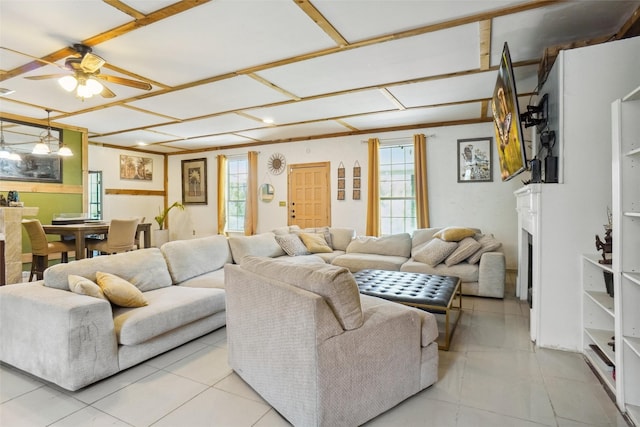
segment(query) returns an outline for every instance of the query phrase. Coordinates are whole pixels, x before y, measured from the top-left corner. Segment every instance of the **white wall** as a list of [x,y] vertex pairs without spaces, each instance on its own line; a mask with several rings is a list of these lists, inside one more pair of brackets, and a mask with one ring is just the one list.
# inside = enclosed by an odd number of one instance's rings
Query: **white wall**
[[[151,190],[162,191],[164,187],[164,156],[137,152],[133,151],[107,148],[90,144],[89,148],[88,163],[90,171],[102,171],[103,189]],[[164,200],[163,196],[133,195],[104,195],[103,206],[103,219],[110,220],[114,218],[145,217],[145,221],[153,224],[152,229],[157,228],[154,218],[158,213],[158,209],[163,206]],[[153,177],[151,181],[131,180],[120,179],[119,170],[120,154],[125,155],[153,158]]]
[[[274,176],[267,172],[267,161],[270,155],[276,152],[282,153],[288,164],[330,161],[331,165],[331,175],[332,197],[331,201],[332,225],[354,227],[359,234],[364,234],[366,225],[367,163],[367,138],[378,137],[383,144],[388,143],[412,142],[414,133],[427,134],[427,146],[430,216],[431,226],[462,225],[476,227],[493,234],[502,242],[507,261],[507,267],[515,269],[517,265],[517,218],[513,192],[522,186],[521,179],[528,178],[526,174],[504,184],[501,180],[494,147],[494,160],[493,183],[457,183],[457,139],[493,136],[492,123],[481,124],[424,129],[299,142],[267,145],[251,148],[259,152],[258,183],[270,182],[275,188],[275,199],[269,203],[259,202],[258,217],[258,232],[264,232],[287,224],[287,207],[280,207],[278,202],[287,200],[287,172]],[[207,157],[208,205],[188,205],[185,212],[175,212],[170,215],[170,228],[173,239],[215,234],[217,221],[216,206],[216,155],[223,154],[230,156],[248,152],[246,148],[169,157],[169,201],[181,200],[181,160]],[[346,201],[337,201],[335,185],[338,165],[342,161],[347,171]],[[362,168],[361,200],[352,200],[352,168],[357,160]]]
[[562,141],[563,183],[543,186],[541,208],[541,287],[538,344],[544,347],[579,350],[581,338],[581,279],[580,258],[583,253],[596,254],[594,235],[598,234],[602,237],[607,219],[607,207],[611,207],[611,103],[629,92],[638,85],[640,64],[640,37],[560,52],[553,71],[558,75],[544,85],[542,93],[550,92],[550,99],[557,99],[559,117],[553,117],[552,124]]

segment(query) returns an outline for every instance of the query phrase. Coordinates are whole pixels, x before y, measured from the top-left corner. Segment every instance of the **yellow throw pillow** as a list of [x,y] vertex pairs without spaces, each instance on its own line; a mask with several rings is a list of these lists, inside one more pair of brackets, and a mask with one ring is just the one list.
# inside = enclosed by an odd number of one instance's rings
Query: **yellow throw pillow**
[[70,290],[76,294],[85,295],[105,300],[108,300],[101,289],[98,284],[84,277],[77,275],[68,275],[68,282]]
[[299,236],[309,252],[314,253],[329,253],[333,252],[333,251],[322,234],[308,233],[300,233]]
[[125,280],[119,277],[109,273],[100,272],[96,272],[97,283],[111,303],[124,307],[140,307],[148,305],[147,301],[141,291],[132,284]]
[[458,242],[467,237],[473,237],[476,233],[476,231],[472,229],[463,227],[447,227],[434,234],[433,238],[434,237],[449,242]]

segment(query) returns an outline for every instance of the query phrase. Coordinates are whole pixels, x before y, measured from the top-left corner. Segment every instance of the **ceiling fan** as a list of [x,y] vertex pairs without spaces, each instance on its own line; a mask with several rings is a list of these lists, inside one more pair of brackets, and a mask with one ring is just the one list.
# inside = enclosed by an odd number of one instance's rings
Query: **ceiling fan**
[[[99,81],[100,80],[144,90],[151,90],[152,86],[149,83],[101,73],[100,69],[106,62],[103,58],[93,53],[91,47],[81,44],[74,44],[73,47],[77,54],[66,58],[64,68],[74,74],[54,74],[24,77],[27,79],[34,80],[39,80],[57,78],[60,85],[66,90],[70,92],[75,90],[78,97],[82,99],[88,98],[99,94],[105,98],[110,98],[115,97],[115,93]],[[52,65],[60,66],[57,63]]]

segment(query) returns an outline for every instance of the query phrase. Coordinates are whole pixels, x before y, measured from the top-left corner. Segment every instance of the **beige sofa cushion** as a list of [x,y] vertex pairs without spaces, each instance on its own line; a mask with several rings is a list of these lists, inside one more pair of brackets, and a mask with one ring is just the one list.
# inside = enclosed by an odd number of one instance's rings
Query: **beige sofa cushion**
[[275,234],[270,232],[263,233],[251,236],[230,236],[228,240],[231,250],[233,259],[236,264],[240,264],[244,258],[248,256],[269,257],[271,258],[286,255],[286,253],[275,240]]
[[331,308],[342,327],[346,330],[356,329],[362,326],[364,320],[360,303],[360,295],[354,278],[347,269],[325,264],[292,264],[285,261],[260,257],[246,257],[241,266],[248,271],[270,279],[280,281],[314,293],[323,297]]
[[479,262],[482,255],[487,252],[491,252],[496,250],[501,247],[501,242],[496,240],[493,235],[483,235],[478,238],[478,242],[481,246],[481,248],[468,258],[467,262],[471,264],[475,264]]
[[351,241],[346,250],[347,254],[352,253],[360,253],[384,255],[396,256],[409,258],[411,254],[411,236],[407,233],[400,233],[392,235],[380,237],[364,236],[360,236]]
[[334,250],[346,251],[348,246],[355,236],[355,228],[337,227],[331,227],[330,231],[332,243],[331,245]]
[[98,271],[96,274],[96,280],[98,285],[110,302],[121,307],[128,307],[133,308],[146,306],[148,303],[142,292],[129,282],[115,275]]
[[439,264],[455,251],[458,246],[458,242],[448,242],[438,238],[434,238],[413,251],[414,253],[413,258],[417,261],[433,266]]
[[229,246],[226,236],[220,235],[214,235],[195,239],[171,241],[164,244],[161,249],[169,269],[173,282],[177,284],[194,277],[220,269],[227,263],[232,262],[231,252]]
[[132,345],[139,344],[181,327],[219,312],[225,312],[225,292],[220,289],[208,289],[177,286],[173,286],[144,293],[149,304],[147,306],[133,309],[120,307],[113,307],[114,324],[118,343],[124,345]]
[[446,241],[453,242],[458,242],[467,237],[473,237],[476,233],[477,230],[465,227],[460,227],[450,226],[452,227],[447,227],[438,232],[434,234],[434,238],[439,238]]
[[116,275],[131,283],[143,292],[173,285],[172,280],[164,257],[159,248],[148,248],[106,256],[100,256],[93,258],[88,258],[65,263],[56,264],[45,270],[44,275],[44,285],[50,287],[69,291],[68,276],[72,274],[81,276],[96,282],[96,271],[102,271]]
[[299,236],[296,234],[290,233],[292,234],[278,234],[274,236],[275,240],[286,253],[287,255],[292,256],[297,256],[310,254],[307,248]]
[[348,268],[352,272],[356,272],[365,269],[377,269],[393,271],[399,271],[402,264],[406,262],[409,258],[397,256],[360,253],[348,253],[336,257],[330,262],[334,265]]
[[475,253],[479,249],[481,248],[481,244],[472,237],[466,237],[459,242],[457,247],[454,252],[449,255],[444,261],[447,266],[451,266],[459,263],[465,260]]

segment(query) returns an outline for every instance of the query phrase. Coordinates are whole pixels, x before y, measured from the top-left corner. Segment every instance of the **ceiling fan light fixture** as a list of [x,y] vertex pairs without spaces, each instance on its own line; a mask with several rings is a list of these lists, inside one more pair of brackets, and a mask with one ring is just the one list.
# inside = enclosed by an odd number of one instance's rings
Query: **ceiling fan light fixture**
[[89,78],[86,82],[86,86],[89,91],[94,95],[100,94],[103,91],[104,87],[101,83],[94,79]]
[[78,84],[77,80],[74,76],[68,75],[61,77],[58,81],[59,85],[65,90],[68,92],[72,92],[76,87]]

